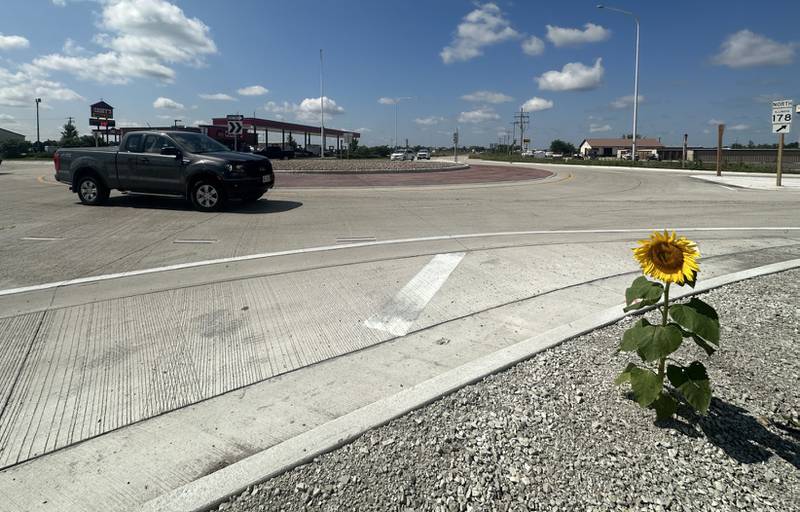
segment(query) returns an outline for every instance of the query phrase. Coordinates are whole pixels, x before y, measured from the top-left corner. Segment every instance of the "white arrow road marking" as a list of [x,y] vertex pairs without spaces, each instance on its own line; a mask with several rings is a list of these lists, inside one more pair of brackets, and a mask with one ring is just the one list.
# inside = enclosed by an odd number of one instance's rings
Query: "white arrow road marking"
[[402,336],[407,334],[412,324],[445,282],[464,257],[466,252],[438,254],[417,274],[388,302],[383,306],[380,312],[367,319],[364,324],[370,328],[387,332],[396,336]]

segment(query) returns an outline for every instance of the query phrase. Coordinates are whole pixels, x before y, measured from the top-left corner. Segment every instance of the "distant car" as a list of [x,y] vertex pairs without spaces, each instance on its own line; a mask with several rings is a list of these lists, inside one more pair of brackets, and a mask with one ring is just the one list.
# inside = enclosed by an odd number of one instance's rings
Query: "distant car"
[[532,150],[526,150],[521,153],[522,158],[523,157],[533,157],[535,156],[535,152]]
[[279,146],[267,146],[253,153],[267,157],[273,160],[284,160],[293,159],[295,156],[295,151],[290,149],[284,150]]
[[551,151],[545,151],[545,155],[543,155],[547,158],[552,158],[554,155],[555,154]]
[[318,156],[314,153],[310,151],[297,147],[293,152],[295,158],[308,158],[315,157]]
[[410,160],[414,160],[414,153],[409,149],[395,149],[393,153],[390,156],[390,160],[394,161],[395,160],[403,160],[401,161]]
[[561,153],[553,153],[551,156],[554,158],[563,158],[563,154]]
[[416,159],[421,160],[421,159],[430,160],[430,153],[426,150],[419,150],[416,155]]
[[576,153],[572,155],[572,158],[578,160],[583,160],[584,158],[584,156],[579,153]]
[[536,158],[545,158],[546,156],[546,152],[542,150],[535,150],[533,155],[535,159]]

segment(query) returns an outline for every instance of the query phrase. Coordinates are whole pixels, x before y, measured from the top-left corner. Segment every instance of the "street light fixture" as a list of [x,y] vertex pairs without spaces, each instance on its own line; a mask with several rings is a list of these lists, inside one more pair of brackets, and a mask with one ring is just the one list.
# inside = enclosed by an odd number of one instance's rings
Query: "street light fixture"
[[634,19],[636,27],[635,52],[635,65],[634,88],[633,130],[632,137],[631,160],[635,165],[636,157],[636,150],[638,105],[639,99],[638,91],[639,79],[639,48],[640,26],[638,17],[632,12],[617,8],[598,4],[597,8],[613,11],[630,16]]
[[37,151],[41,151],[40,131],[39,116],[39,105],[42,101],[41,98],[35,98],[36,113],[37,133],[37,143],[36,145]]

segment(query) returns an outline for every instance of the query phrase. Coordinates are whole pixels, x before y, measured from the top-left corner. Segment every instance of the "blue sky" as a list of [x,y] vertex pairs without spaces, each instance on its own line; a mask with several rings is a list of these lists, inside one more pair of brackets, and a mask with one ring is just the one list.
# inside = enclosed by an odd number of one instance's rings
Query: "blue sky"
[[[596,2],[586,1],[483,3],[457,0],[391,2],[354,0],[349,2],[293,1],[40,0],[4,0],[0,26],[0,126],[36,137],[32,97],[42,96],[42,138],[55,137],[68,116],[75,117],[80,132],[88,131],[88,105],[102,97],[115,107],[117,123],[164,125],[181,118],[188,125],[235,112],[319,124],[319,48],[325,51],[326,126],[362,131],[365,144],[391,143],[394,136],[394,98],[400,98],[398,132],[412,144],[445,145],[457,125],[466,144],[489,144],[511,125],[513,112],[525,103],[531,109],[533,146],[543,147],[556,137],[577,143],[586,137],[616,137],[631,130],[634,24],[628,16],[595,8]],[[800,97],[800,1],[784,0],[756,4],[745,0],[638,2],[619,0],[611,5],[636,11],[641,21],[640,133],[677,145],[685,131],[692,145],[715,145],[715,122],[727,123],[726,141],[772,142],[768,100]],[[798,125],[788,139],[797,140]]]

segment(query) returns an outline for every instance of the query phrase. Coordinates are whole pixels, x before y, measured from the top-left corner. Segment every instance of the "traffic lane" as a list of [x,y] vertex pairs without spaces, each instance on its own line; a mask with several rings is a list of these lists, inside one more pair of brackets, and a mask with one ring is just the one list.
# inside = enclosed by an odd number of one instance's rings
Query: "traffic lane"
[[[797,209],[784,198],[767,192],[731,192],[712,185],[699,185],[688,177],[671,174],[623,174],[589,170],[576,171],[574,179],[560,182],[545,180],[487,188],[385,188],[292,190],[279,188],[255,205],[214,214],[195,213],[183,200],[120,196],[110,207],[83,207],[65,187],[49,186],[36,182],[37,170],[34,166],[27,170],[27,181],[16,176],[0,176],[0,183],[11,183],[9,187],[0,186],[0,208],[2,212],[0,289],[63,279],[269,251],[334,244],[346,238],[365,237],[379,240],[464,233],[571,228],[730,226],[800,226]],[[57,240],[23,240],[27,238],[61,238]],[[200,243],[177,243],[191,239]]]
[[482,165],[460,170],[451,170],[416,172],[356,173],[301,173],[276,171],[276,187],[297,188],[365,187],[422,186],[441,185],[477,184],[536,180],[540,180],[551,176],[555,173],[543,169],[527,168],[514,168],[486,165]]

